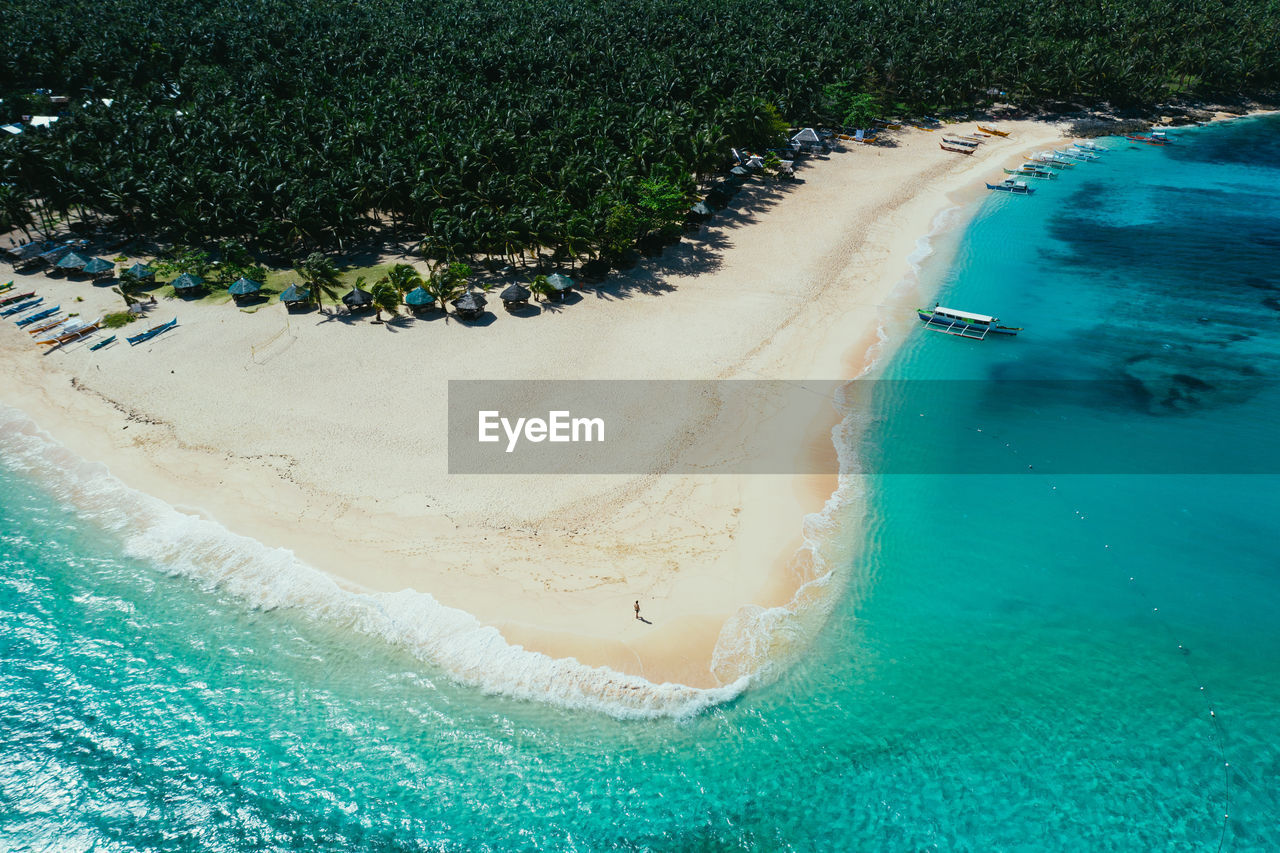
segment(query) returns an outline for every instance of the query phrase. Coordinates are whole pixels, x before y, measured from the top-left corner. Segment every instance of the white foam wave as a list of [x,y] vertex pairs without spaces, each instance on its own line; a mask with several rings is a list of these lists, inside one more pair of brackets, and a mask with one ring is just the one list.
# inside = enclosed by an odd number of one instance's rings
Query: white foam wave
[[621,718],[689,717],[742,694],[753,678],[746,672],[722,687],[703,689],[670,683],[657,684],[603,667],[590,667],[572,659],[557,659],[508,644],[496,629],[485,626],[468,613],[439,604],[430,594],[407,590],[395,593],[361,593],[341,589],[333,578],[299,561],[292,553],[231,532],[215,522],[182,512],[117,480],[104,465],[84,461],[56,442],[21,411],[0,404],[0,456],[7,466],[33,478],[87,520],[119,537],[126,555],[146,560],[163,570],[214,586],[257,608],[289,607],[404,648],[462,683],[492,693],[574,709],[589,709]]

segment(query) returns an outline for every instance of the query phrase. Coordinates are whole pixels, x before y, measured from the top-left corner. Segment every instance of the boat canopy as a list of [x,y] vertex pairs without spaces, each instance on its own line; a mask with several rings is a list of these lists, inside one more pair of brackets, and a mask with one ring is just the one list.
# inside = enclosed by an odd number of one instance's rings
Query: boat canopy
[[990,316],[962,311],[939,306],[934,308],[934,313],[959,319],[964,319],[982,323],[995,323],[997,318]]

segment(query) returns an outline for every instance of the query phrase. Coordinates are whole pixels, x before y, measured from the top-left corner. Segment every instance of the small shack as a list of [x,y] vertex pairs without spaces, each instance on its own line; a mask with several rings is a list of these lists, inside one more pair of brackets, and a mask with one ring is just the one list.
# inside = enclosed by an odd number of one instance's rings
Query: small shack
[[360,309],[366,309],[372,306],[373,302],[373,297],[371,293],[353,285],[351,290],[342,297],[342,301],[349,311],[353,312]]
[[259,282],[247,278],[242,276],[238,279],[227,289],[232,298],[237,302],[257,294],[261,291],[263,285]]
[[124,272],[130,275],[139,282],[149,281],[153,282],[155,278],[155,271],[150,267],[141,263],[136,263]]
[[556,273],[547,277],[547,282],[551,289],[550,298],[555,301],[560,301],[564,299],[565,294],[572,290],[574,283],[572,279],[562,274]]
[[192,296],[200,293],[205,287],[205,281],[200,277],[190,273],[184,273],[172,281],[171,285],[176,295],[187,296]]
[[72,272],[81,272],[84,268],[92,259],[73,251],[66,251],[53,265],[53,271],[65,274]]
[[94,281],[102,281],[114,278],[115,274],[115,267],[114,263],[103,258],[93,257],[84,265],[81,271],[83,274],[91,276]]
[[487,301],[481,293],[469,292],[453,301],[456,313],[461,319],[472,320],[478,319],[484,311]]
[[531,295],[530,289],[517,283],[509,286],[501,292],[500,297],[504,304],[504,307],[509,311],[526,306]]
[[421,286],[419,286],[405,294],[404,300],[404,304],[414,311],[418,311],[433,307],[436,303],[436,297]]
[[298,307],[304,306],[310,302],[311,294],[308,288],[301,287],[297,284],[294,284],[282,291],[279,297],[280,302],[286,306],[286,310],[291,311]]

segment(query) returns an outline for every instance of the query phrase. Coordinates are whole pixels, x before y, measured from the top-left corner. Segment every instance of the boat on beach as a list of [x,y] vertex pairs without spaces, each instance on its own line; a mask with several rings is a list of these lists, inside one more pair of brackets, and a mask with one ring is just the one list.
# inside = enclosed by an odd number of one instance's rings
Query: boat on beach
[[25,300],[35,296],[35,291],[29,291],[25,293],[11,295],[0,299],[0,307],[1,307]]
[[1034,189],[1024,182],[1012,178],[1008,178],[998,184],[985,183],[988,190],[1011,193],[1017,195],[1029,195],[1033,193]]
[[968,155],[972,155],[976,149],[953,146],[951,146],[943,142],[939,144],[941,149],[950,152]]
[[117,335],[112,335],[88,347],[90,351],[95,351],[104,348],[116,340]]
[[969,148],[975,148],[981,141],[973,140],[967,140],[963,138],[947,137],[943,137],[943,141],[948,144],[957,146],[961,146]]
[[997,317],[957,310],[935,305],[935,309],[917,309],[917,314],[927,329],[957,336],[979,340],[985,339],[988,334],[997,334],[1013,336],[1022,331],[1022,327],[1012,327],[1000,325]]
[[82,321],[69,321],[64,325],[42,338],[38,338],[35,342],[42,345],[53,346],[72,341],[91,334],[98,330],[99,320],[87,323]]
[[69,321],[70,318],[64,317],[53,317],[42,322],[31,328],[25,329],[29,334],[34,335],[48,331]]
[[977,125],[979,131],[1000,137],[1007,137],[1011,134],[1005,131],[1001,131],[994,128],[981,125]]
[[131,346],[144,342],[176,326],[177,322],[176,317],[170,321],[153,327],[136,335],[126,337],[126,339]]
[[52,316],[60,311],[60,304],[40,311],[23,318],[17,320],[16,323],[19,327],[24,327],[48,318]]
[[43,296],[35,299],[14,304],[0,312],[0,316],[9,316],[27,311],[37,307],[43,302]]

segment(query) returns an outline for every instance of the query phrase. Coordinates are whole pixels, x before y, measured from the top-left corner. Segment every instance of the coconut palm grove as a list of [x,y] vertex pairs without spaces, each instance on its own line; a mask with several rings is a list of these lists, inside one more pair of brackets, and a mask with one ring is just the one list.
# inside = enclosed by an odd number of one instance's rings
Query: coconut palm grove
[[693,197],[697,181],[724,168],[730,146],[767,150],[791,125],[851,123],[873,115],[933,115],[996,101],[1030,109],[1060,104],[1146,107],[1173,97],[1214,99],[1262,94],[1275,86],[1280,67],[1280,8],[1272,0],[1190,3],[1155,0],[1074,3],[962,2],[955,0],[529,0],[309,0],[7,0],[0,40],[0,120],[60,113],[57,123],[0,136],[0,177],[5,231],[74,217],[96,220],[135,235],[206,245],[233,239],[258,250],[295,255],[341,248],[387,228],[408,236],[434,257],[507,254],[540,247],[573,258],[620,251],[675,224]]

